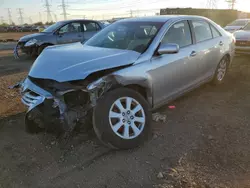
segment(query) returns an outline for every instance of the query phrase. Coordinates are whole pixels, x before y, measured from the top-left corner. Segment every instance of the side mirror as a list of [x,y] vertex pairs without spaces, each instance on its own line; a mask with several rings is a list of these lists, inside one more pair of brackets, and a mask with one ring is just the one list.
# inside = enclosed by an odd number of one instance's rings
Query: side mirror
[[169,44],[161,44],[158,50],[158,52],[160,55],[165,54],[171,54],[178,53],[179,51],[179,45],[177,44],[167,43]]

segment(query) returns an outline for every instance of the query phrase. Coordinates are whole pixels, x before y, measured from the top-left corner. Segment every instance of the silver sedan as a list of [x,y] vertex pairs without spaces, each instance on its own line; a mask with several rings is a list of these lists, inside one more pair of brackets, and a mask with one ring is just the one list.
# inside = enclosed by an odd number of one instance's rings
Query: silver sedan
[[245,27],[240,30],[235,32],[234,35],[236,39],[236,53],[239,54],[243,54],[250,55],[250,23],[248,23]]
[[48,130],[58,123],[66,133],[73,130],[77,126],[87,126],[87,120],[93,120],[93,127],[98,137],[102,142],[111,147],[125,149],[137,146],[148,137],[151,127],[151,110],[157,109],[170,101],[203,84],[209,82],[216,84],[221,84],[225,78],[229,66],[234,56],[235,44],[234,37],[212,21],[204,17],[192,16],[157,16],[122,20],[108,26],[85,43],[79,43],[49,47],[45,49],[35,62],[30,70],[28,77],[20,84],[22,93],[22,100],[29,108],[26,117],[26,125],[29,132],[38,132],[44,129]]

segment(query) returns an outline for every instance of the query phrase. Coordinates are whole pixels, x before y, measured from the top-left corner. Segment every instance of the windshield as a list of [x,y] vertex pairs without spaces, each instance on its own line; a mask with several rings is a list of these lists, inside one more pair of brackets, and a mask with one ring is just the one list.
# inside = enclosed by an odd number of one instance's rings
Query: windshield
[[156,22],[131,22],[127,21],[129,22],[118,22],[110,25],[101,31],[85,43],[86,45],[90,46],[106,48],[124,49],[131,50],[141,53],[143,53],[148,47],[156,35],[163,24],[164,23]]
[[235,21],[228,25],[233,26],[244,26],[250,21],[248,20],[237,20]]
[[244,28],[243,30],[248,30],[249,32],[250,28],[250,21]]
[[54,24],[45,29],[43,32],[53,32],[64,23],[62,22],[58,22]]

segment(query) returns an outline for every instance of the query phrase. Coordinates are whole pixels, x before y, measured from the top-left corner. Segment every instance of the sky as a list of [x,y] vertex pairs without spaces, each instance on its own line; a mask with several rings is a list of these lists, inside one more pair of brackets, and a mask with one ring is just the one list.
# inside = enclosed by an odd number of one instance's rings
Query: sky
[[[207,0],[64,0],[67,6],[66,9],[68,14],[67,19],[81,18],[96,19],[109,19],[113,17],[123,17],[131,15],[133,16],[152,15],[159,11],[160,8],[188,7],[197,8],[203,8],[207,6]],[[10,8],[12,20],[19,25],[20,21],[17,9],[22,8],[24,20],[25,23],[37,22],[41,20],[46,23],[47,17],[46,9],[44,5],[46,0],[0,0],[0,23],[1,21],[1,16],[8,24],[8,12],[7,8]],[[62,2],[62,0],[48,0],[48,2],[51,6],[50,5],[51,14],[53,21],[63,20],[62,12],[62,8],[59,6]],[[238,0],[236,7],[239,10],[250,12],[250,0]],[[212,0],[217,2],[217,8],[229,8],[225,0]]]

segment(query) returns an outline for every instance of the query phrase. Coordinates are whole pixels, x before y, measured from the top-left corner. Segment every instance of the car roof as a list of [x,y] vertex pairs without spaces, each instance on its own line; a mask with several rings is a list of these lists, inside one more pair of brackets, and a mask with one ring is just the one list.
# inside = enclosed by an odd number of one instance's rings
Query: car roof
[[235,19],[237,20],[241,21],[239,20],[245,21],[243,20],[250,21],[250,19],[249,18],[246,18],[242,19]]
[[207,18],[200,16],[181,15],[162,15],[158,16],[149,16],[143,17],[131,18],[123,19],[116,22],[132,21],[136,22],[140,21],[145,22],[165,22],[171,19],[191,19],[198,18],[207,19]]
[[84,21],[89,22],[90,21],[95,22],[99,22],[95,20],[81,19],[73,19],[71,20],[67,20],[61,21],[59,22],[67,23],[71,22]]

